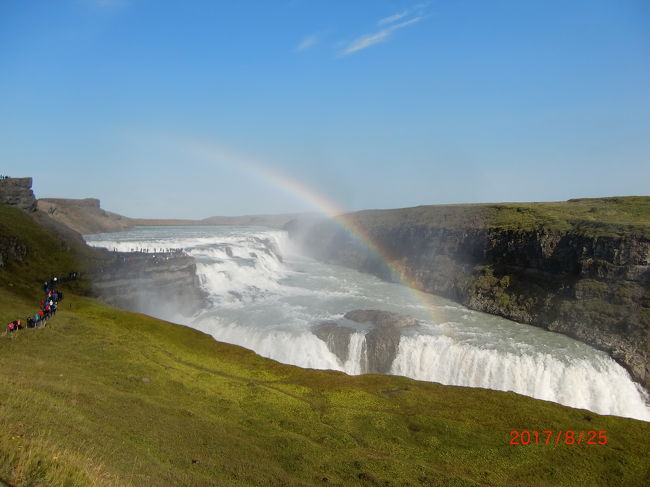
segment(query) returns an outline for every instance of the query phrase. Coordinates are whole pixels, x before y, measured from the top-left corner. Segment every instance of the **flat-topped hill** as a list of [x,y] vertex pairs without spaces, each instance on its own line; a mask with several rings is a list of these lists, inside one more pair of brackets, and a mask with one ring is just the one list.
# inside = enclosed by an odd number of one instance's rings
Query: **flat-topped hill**
[[52,218],[81,234],[85,234],[120,231],[125,230],[133,226],[128,218],[118,214],[109,212],[101,209],[99,200],[94,198],[80,199],[48,199],[38,199],[38,209],[46,213]]
[[463,204],[453,205],[432,205],[398,209],[360,211],[347,215],[346,218],[362,220],[364,224],[370,227],[374,225],[390,226],[407,225],[421,225],[452,229],[469,228],[496,228],[506,230],[521,230],[525,231],[541,229],[577,233],[593,236],[620,236],[631,235],[650,238],[650,196],[629,196],[621,197],[574,199],[561,202]]
[[42,198],[38,201],[52,205],[73,206],[98,209],[100,208],[100,200],[95,198],[72,199],[68,198]]
[[44,198],[38,200],[38,209],[46,213],[53,219],[65,225],[69,228],[81,234],[109,233],[123,231],[138,226],[183,226],[206,225],[265,226],[276,228],[282,228],[287,222],[306,215],[297,213],[291,214],[226,216],[214,216],[200,220],[182,219],[166,219],[132,218],[101,209],[100,200],[93,198],[78,199],[54,198]]

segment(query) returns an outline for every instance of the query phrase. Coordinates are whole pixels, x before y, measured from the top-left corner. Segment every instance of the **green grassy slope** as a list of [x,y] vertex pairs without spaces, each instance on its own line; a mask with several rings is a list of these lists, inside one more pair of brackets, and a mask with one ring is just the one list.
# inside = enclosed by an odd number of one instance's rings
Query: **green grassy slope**
[[428,225],[446,228],[498,228],[508,230],[528,230],[543,229],[574,232],[591,236],[621,236],[632,235],[640,237],[650,238],[650,196],[631,196],[624,197],[577,199],[564,202],[530,203],[469,204],[461,205],[437,205],[387,210],[367,210],[354,213],[348,216],[354,218],[361,218],[365,225],[380,224],[386,226],[408,224]]
[[[21,295],[32,296],[41,291],[43,279],[48,279],[55,275],[67,275],[70,271],[84,272],[94,265],[99,265],[110,257],[86,245],[74,235],[68,234],[69,230],[58,228],[56,222],[51,221],[46,215],[33,214],[42,224],[38,225],[33,217],[11,206],[0,205],[0,252],[18,248],[19,255],[10,256],[4,266],[0,266],[0,287]],[[73,284],[73,289],[82,291],[86,283],[83,281]],[[43,224],[61,230],[58,234],[43,227]]]
[[[0,477],[20,485],[67,485],[334,485],[642,485],[648,469],[650,423],[604,416],[508,393],[424,383],[397,377],[375,376],[349,377],[339,373],[299,369],[267,360],[241,348],[215,342],[211,337],[187,328],[108,308],[86,298],[68,297],[59,314],[45,329],[28,330],[0,340]],[[606,446],[550,445],[513,446],[508,444],[511,429],[566,430],[606,430],[610,442]],[[9,307],[27,310],[28,302],[8,300],[4,294],[0,304],[5,320]]]
[[[440,385],[387,376],[350,377],[336,372],[308,370],[280,364],[235,346],[220,343],[195,330],[140,315],[112,309],[92,299],[67,292],[58,314],[45,328],[0,335],[0,480],[13,486],[104,485],[168,486],[275,485],[480,486],[645,485],[650,479],[648,470],[650,423],[599,415],[509,393]],[[55,262],[48,264],[39,253],[63,251],[27,219],[13,215],[33,260],[0,270],[0,318],[3,322],[32,313],[39,294],[27,296],[29,286],[38,287],[41,272],[56,273]],[[508,445],[511,430],[606,430],[608,445]],[[76,253],[66,256],[57,254],[65,266],[87,264],[86,256]]]

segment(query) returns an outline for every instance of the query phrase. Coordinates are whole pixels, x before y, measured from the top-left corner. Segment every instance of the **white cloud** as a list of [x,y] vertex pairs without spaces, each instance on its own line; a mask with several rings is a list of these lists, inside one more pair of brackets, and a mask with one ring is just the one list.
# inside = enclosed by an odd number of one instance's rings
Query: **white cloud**
[[409,14],[409,10],[405,10],[405,11],[397,13],[379,20],[377,23],[378,27],[383,25],[392,23],[397,21],[405,17]]
[[356,39],[349,44],[341,53],[342,56],[348,55],[384,41],[389,37],[391,32],[386,29],[376,33],[364,35]]
[[398,21],[404,18],[409,16],[413,16],[417,17],[422,16],[425,10],[431,2],[429,1],[416,4],[402,11],[381,19],[377,23],[378,27],[379,26],[390,24]]
[[362,50],[385,41],[389,39],[393,32],[421,21],[425,17],[419,16],[400,23],[393,24],[377,32],[361,36],[351,42],[340,52],[340,56],[346,56]]
[[314,34],[306,37],[296,46],[295,51],[300,52],[305,51],[313,47],[317,44],[318,40],[318,36]]

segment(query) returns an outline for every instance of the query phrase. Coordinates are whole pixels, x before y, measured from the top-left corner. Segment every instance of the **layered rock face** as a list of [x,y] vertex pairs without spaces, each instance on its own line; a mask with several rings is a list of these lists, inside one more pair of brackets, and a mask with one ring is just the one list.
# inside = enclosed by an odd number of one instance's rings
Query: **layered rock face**
[[338,224],[324,221],[302,229],[298,223],[288,227],[291,235],[302,242],[305,249],[316,258],[368,272],[388,280],[400,280],[423,291],[450,298],[471,308],[566,334],[607,352],[629,370],[634,379],[650,390],[650,240],[644,236],[624,235],[584,235],[571,230],[537,229],[472,228],[465,224],[452,229],[443,225],[407,222],[383,224],[375,211],[372,221],[356,214],[356,230],[380,250],[381,258]]
[[32,190],[32,178],[9,178],[7,179],[0,179],[0,204],[5,204],[15,206],[23,210],[31,212],[36,210],[37,203]]
[[201,309],[204,305],[205,298],[196,274],[196,265],[192,257],[181,255],[172,256],[129,253],[115,253],[115,264],[97,270],[92,277],[93,288],[102,300],[119,308],[165,318],[174,317],[188,317]]

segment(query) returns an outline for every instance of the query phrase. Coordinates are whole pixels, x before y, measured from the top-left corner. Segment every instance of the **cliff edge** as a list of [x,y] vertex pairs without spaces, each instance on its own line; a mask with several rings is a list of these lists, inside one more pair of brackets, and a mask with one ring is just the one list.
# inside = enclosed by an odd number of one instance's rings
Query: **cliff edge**
[[93,289],[104,302],[121,309],[148,314],[157,317],[175,317],[180,321],[201,310],[205,305],[206,297],[202,290],[196,272],[196,264],[194,258],[182,253],[156,254],[134,253],[120,253],[112,252],[113,262],[95,270],[91,276]]
[[[287,226],[291,236],[316,258],[368,272],[388,280],[401,280],[420,290],[452,299],[471,308],[568,335],[607,352],[630,372],[634,379],[650,390],[650,196],[570,200],[566,202],[480,205],[442,205],[390,210],[363,211],[342,216],[339,221],[295,222]],[[358,239],[359,234],[379,252],[372,251]]]

